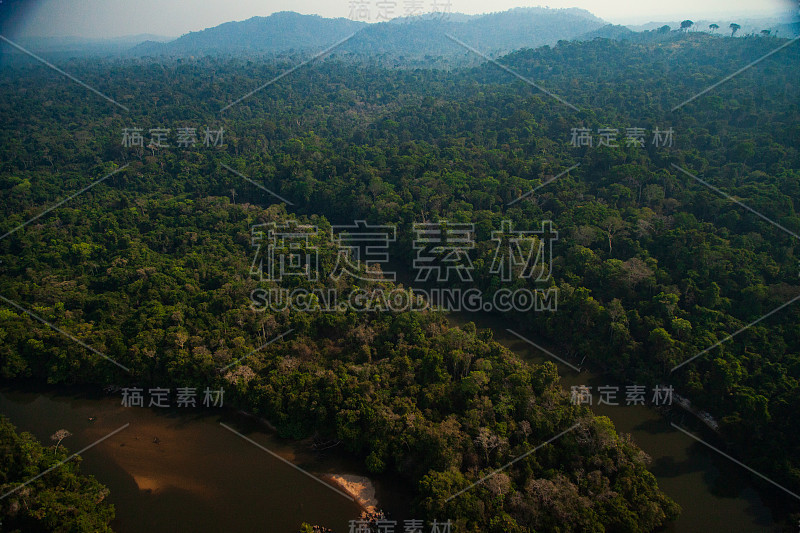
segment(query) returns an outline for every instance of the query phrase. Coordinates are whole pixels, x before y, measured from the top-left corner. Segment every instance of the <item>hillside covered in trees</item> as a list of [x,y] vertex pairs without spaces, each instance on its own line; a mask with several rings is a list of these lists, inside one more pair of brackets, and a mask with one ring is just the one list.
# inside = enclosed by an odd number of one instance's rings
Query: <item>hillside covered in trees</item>
[[[8,124],[0,133],[1,234],[16,230],[0,240],[0,294],[69,332],[131,370],[125,372],[6,303],[0,309],[0,372],[5,379],[33,377],[55,383],[193,385],[227,384],[234,403],[271,420],[283,436],[301,438],[315,433],[340,440],[374,472],[395,472],[414,486],[417,509],[429,516],[448,514],[463,531],[653,531],[678,514],[677,506],[658,489],[643,453],[605,419],[570,403],[553,365],[523,364],[491,339],[490,331],[450,327],[438,312],[253,312],[252,225],[296,221],[322,228],[359,221],[398,225],[395,259],[410,266],[414,258],[412,223],[441,220],[475,224],[475,286],[490,295],[500,288],[492,264],[491,234],[507,219],[520,229],[535,230],[548,219],[558,231],[549,285],[559,290],[558,310],[550,313],[508,313],[506,319],[565,358],[626,382],[666,384],[720,420],[719,433],[729,452],[792,490],[800,490],[800,447],[787,428],[797,427],[800,402],[800,311],[796,303],[772,311],[800,296],[798,257],[800,177],[797,46],[789,46],[706,95],[681,105],[707,87],[787,42],[770,36],[733,39],[674,32],[649,41],[595,40],[514,52],[500,62],[558,95],[558,101],[492,65],[455,71],[397,70],[327,60],[302,69],[226,109],[227,105],[293,66],[289,63],[210,57],[169,61],[72,62],[67,68],[129,109],[96,98],[39,65],[9,66],[0,82],[0,108]],[[222,146],[122,146],[124,129],[224,128]],[[577,429],[453,501],[447,497],[576,423]],[[14,229],[57,201],[126,165],[125,169],[21,230]],[[373,290],[376,284],[347,277],[306,282],[307,287]],[[336,249],[327,238],[314,241],[327,274],[336,262]],[[216,371],[291,328],[292,335],[221,373]],[[627,141],[629,128],[647,132],[642,143]],[[581,129],[593,134],[592,144],[572,141]],[[242,175],[292,203],[281,203]]]

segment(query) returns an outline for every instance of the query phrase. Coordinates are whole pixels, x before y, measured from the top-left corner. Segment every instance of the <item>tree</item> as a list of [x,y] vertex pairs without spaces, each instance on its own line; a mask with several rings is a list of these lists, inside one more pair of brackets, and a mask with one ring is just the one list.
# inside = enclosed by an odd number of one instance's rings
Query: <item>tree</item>
[[681,23],[681,29],[685,31],[689,31],[687,30],[694,25],[693,21],[686,19],[688,20],[683,20]]
[[57,441],[56,446],[56,450],[57,450],[62,440],[73,435],[67,430],[65,429],[60,429],[51,436],[51,440]]
[[718,28],[719,30],[719,25],[715,23],[713,23],[709,25],[710,30],[711,28],[712,33],[715,33]]
[[740,25],[735,23],[731,23],[729,27],[731,30],[732,31],[731,36],[733,37],[735,34],[741,27]]
[[619,217],[612,216],[605,219],[602,225],[607,235],[609,252],[610,254],[612,251],[612,241],[615,235],[621,231],[626,227],[625,222]]

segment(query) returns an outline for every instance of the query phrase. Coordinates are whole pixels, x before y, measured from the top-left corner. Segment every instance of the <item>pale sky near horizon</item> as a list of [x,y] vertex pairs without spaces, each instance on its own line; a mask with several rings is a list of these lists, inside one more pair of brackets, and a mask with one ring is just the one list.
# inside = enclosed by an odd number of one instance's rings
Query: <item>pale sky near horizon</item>
[[[242,20],[255,16],[266,16],[277,11],[293,11],[330,17],[349,17],[355,20],[374,21],[374,15],[368,20],[352,15],[353,4],[365,5],[372,13],[377,14],[381,0],[233,0],[222,2],[218,0],[45,0],[16,3],[12,0],[6,0],[5,6],[25,4],[15,16],[12,28],[4,28],[13,36],[74,36],[103,38],[142,34],[151,34],[174,37],[230,21]],[[727,19],[739,16],[768,16],[777,12],[797,11],[799,0],[543,0],[495,0],[489,3],[481,0],[449,0],[451,12],[474,14],[502,11],[515,7],[547,6],[551,8],[577,7],[585,9],[611,23],[624,24],[691,19]],[[424,11],[432,11],[431,6],[446,4],[448,0],[382,0],[394,6],[393,16],[403,16],[407,7],[416,4]],[[5,4],[0,0],[0,11]]]

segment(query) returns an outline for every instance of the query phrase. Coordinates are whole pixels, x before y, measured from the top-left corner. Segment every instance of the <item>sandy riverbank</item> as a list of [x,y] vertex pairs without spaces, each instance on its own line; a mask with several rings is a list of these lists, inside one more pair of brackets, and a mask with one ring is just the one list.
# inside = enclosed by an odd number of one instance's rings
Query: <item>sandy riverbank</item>
[[376,512],[378,503],[375,494],[375,488],[371,480],[365,476],[349,475],[330,475],[330,480],[343,489],[347,493],[352,495],[361,506],[368,512]]
[[[368,477],[349,474],[332,474],[325,477],[331,482],[353,497],[358,504],[366,511],[372,513],[376,512],[378,503],[375,495],[376,491],[372,482]],[[243,415],[254,419],[260,422],[274,432],[278,430],[266,419],[247,412],[243,410],[237,411]],[[284,457],[288,460],[295,462],[293,457]]]

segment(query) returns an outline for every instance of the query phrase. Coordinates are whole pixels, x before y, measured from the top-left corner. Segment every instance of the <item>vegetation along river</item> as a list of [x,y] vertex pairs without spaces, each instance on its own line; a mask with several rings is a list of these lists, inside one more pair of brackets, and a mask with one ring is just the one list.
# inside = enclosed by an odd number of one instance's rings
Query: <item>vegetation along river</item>
[[[128,422],[131,426],[82,454],[83,470],[110,488],[117,518],[112,525],[120,533],[146,531],[151,533],[212,530],[293,532],[303,522],[326,525],[337,531],[348,531],[347,522],[359,515],[361,507],[220,425],[220,421],[318,477],[340,473],[362,474],[355,462],[334,453],[314,453],[307,442],[298,443],[279,439],[264,424],[227,408],[194,409],[186,408],[168,410],[121,406],[118,396],[105,396],[74,389],[41,389],[17,386],[0,390],[0,409],[20,430],[29,431],[46,444],[56,429],[67,428],[73,435],[64,442],[72,450],[81,449]],[[780,495],[756,491],[749,473],[670,426],[668,419],[651,407],[623,405],[593,405],[595,413],[609,417],[620,432],[628,433],[652,459],[651,468],[663,490],[682,506],[681,516],[666,531],[770,531],[774,527],[773,512],[761,500],[782,501]],[[494,338],[527,361],[538,362],[552,359],[504,329],[505,321],[483,314],[449,315],[454,325],[471,321],[494,330]],[[407,495],[388,479],[376,480],[378,505],[399,514],[408,503]],[[579,373],[558,362],[564,387],[614,385],[584,370]],[[695,433],[703,436],[701,424],[688,413],[675,419],[688,423]]]

